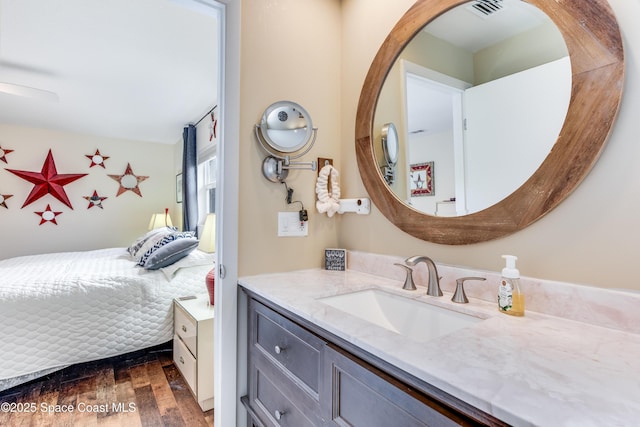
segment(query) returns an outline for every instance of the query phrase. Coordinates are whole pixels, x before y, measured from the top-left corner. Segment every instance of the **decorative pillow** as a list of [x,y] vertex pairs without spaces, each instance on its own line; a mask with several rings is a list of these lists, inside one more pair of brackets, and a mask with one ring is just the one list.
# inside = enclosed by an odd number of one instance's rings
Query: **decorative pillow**
[[127,249],[130,255],[135,258],[144,253],[140,251],[145,242],[149,239],[160,234],[165,235],[174,232],[178,229],[174,227],[163,227],[161,228],[157,228],[149,231],[134,241],[131,246]]
[[138,265],[144,266],[147,259],[153,253],[158,249],[167,244],[177,239],[192,237],[194,237],[194,233],[189,231],[187,232],[178,232],[174,231],[168,234],[162,234],[154,236],[148,239],[142,247],[138,252],[139,257],[138,260]]
[[153,251],[146,259],[144,263],[144,268],[150,270],[156,270],[168,266],[185,257],[195,249],[196,249],[199,243],[198,239],[194,237],[181,237],[169,242]]
[[136,261],[141,265],[144,263],[140,263],[141,260],[146,254],[150,254],[153,250],[153,249],[162,245],[164,239],[172,234],[172,232],[162,232],[151,236],[147,239],[143,243],[136,251],[133,255]]

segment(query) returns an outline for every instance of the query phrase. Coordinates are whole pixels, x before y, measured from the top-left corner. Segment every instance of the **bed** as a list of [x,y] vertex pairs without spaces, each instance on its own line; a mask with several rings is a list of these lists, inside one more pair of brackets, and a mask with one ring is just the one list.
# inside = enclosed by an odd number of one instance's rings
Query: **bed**
[[[163,246],[160,241],[149,242],[149,236],[145,235],[128,248],[112,248],[81,252],[71,252],[17,257],[0,261],[0,391],[70,365],[126,353],[169,342],[173,335],[173,319],[172,302],[175,297],[206,293],[205,276],[214,266],[214,255],[197,250],[195,237],[188,243],[189,249],[168,260],[165,251],[161,262],[149,268],[140,263],[142,253],[157,252]],[[135,257],[131,251],[137,247],[140,252]],[[187,240],[182,240],[181,247],[186,247]]]

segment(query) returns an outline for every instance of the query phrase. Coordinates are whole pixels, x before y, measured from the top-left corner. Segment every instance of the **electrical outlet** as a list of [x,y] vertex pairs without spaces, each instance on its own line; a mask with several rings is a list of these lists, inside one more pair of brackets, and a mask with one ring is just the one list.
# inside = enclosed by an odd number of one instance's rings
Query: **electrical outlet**
[[303,237],[308,235],[308,221],[300,221],[300,216],[299,212],[278,212],[278,237]]

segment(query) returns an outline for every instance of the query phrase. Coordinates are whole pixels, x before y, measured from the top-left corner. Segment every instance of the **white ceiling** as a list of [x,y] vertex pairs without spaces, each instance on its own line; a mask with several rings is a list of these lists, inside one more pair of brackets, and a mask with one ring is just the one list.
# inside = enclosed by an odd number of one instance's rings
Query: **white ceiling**
[[[544,13],[534,6],[520,0],[504,0],[498,1],[503,8],[487,16],[482,16],[471,9],[472,1],[452,9],[428,24],[424,31],[469,52],[474,53],[536,27],[549,19]],[[408,123],[410,133],[437,133],[452,127],[452,107],[451,96],[441,90],[436,89],[419,78],[407,80],[407,91],[411,95],[407,97]]]
[[521,0],[497,0],[502,9],[486,16],[479,15],[471,6],[476,2],[471,1],[455,8],[440,16],[429,24],[424,30],[429,33],[469,52],[474,53],[542,24],[549,19],[541,10]]
[[205,0],[0,0],[0,82],[23,85],[56,93],[58,101],[12,95],[0,92],[0,122],[27,126],[57,129],[107,137],[163,143],[174,143],[181,140],[182,129],[188,123],[197,121],[217,103],[218,57],[218,11]]

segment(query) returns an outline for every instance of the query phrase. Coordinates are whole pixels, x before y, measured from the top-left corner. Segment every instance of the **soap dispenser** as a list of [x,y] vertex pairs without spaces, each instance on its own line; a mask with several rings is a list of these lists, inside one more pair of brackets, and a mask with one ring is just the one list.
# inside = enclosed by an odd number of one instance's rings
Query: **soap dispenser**
[[515,316],[524,316],[525,307],[524,296],[520,288],[519,280],[520,276],[516,264],[517,257],[512,255],[505,255],[501,256],[506,260],[506,265],[502,272],[498,293],[498,301],[499,311],[503,313]]

